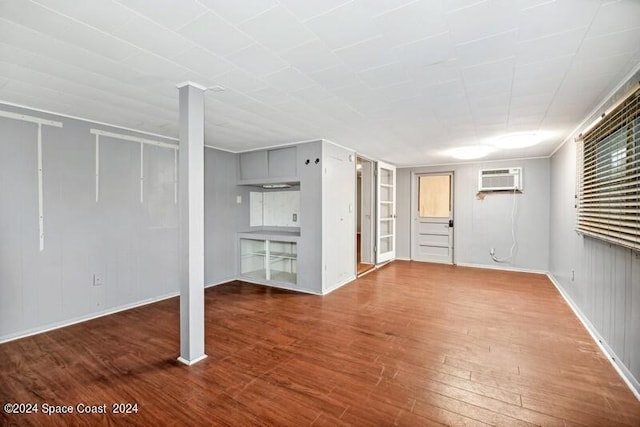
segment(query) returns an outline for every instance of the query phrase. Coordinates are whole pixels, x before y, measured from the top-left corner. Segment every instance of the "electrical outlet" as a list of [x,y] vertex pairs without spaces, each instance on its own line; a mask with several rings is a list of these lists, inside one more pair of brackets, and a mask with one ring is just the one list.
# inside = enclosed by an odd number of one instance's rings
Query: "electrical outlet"
[[297,213],[293,213],[292,217],[292,221],[295,222],[297,222],[297,217],[298,219]]
[[93,277],[93,286],[100,286],[104,285],[104,280],[102,275],[98,274],[94,274]]

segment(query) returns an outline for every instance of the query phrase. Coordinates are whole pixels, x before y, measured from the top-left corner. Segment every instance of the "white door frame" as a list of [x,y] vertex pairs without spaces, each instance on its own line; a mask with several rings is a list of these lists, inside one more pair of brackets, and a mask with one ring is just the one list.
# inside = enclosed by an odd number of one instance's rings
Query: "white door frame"
[[[376,165],[377,177],[376,205],[376,264],[378,264],[395,259],[396,249],[396,189],[397,185],[396,178],[396,167],[390,164],[378,161]],[[381,169],[386,169],[392,171],[391,198],[391,205],[389,209],[390,216],[386,217],[382,217],[381,207],[385,201],[382,200],[381,189],[383,186],[381,176]],[[390,237],[383,235],[380,224],[383,221],[390,222],[390,226],[391,250],[382,253],[381,240]]]
[[416,260],[417,257],[415,251],[415,242],[417,230],[418,193],[417,180],[420,175],[440,175],[451,174],[451,218],[453,222],[452,238],[451,245],[452,257],[451,266],[456,264],[455,240],[456,236],[455,229],[455,174],[453,170],[436,172],[432,171],[424,172],[412,172],[411,177],[411,192],[410,239],[410,252],[411,260]]
[[[376,239],[376,186],[374,170],[376,166],[375,162],[361,155],[357,155],[357,159],[367,163],[369,167],[363,167],[362,174],[361,186],[362,196],[361,205],[357,213],[360,217],[361,221],[361,262],[375,264],[375,256],[374,247]],[[369,218],[366,218],[365,212],[369,211]],[[365,204],[368,200],[367,207],[365,210]],[[368,198],[364,197],[368,192]]]

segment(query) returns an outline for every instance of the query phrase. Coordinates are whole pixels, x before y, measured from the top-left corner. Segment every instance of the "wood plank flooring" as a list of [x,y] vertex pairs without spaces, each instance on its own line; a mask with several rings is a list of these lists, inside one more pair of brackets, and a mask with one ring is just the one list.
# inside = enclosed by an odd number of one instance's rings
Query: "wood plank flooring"
[[[539,275],[397,261],[371,273],[323,298],[235,282],[206,290],[206,350],[209,358],[189,368],[178,363],[179,301],[175,298],[69,327],[0,345],[0,401],[74,406],[74,414],[39,414],[9,415],[0,409],[0,425],[286,425],[299,426],[382,425],[619,426],[640,426],[640,406],[546,277]],[[139,412],[131,414],[77,414],[76,404],[100,405],[135,402]]]

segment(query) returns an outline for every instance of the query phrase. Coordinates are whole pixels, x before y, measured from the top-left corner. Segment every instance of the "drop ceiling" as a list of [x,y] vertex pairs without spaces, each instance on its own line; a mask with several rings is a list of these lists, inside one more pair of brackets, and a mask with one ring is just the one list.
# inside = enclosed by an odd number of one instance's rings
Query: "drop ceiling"
[[170,136],[178,137],[178,99],[176,85],[188,80],[207,87],[222,86],[226,90],[206,92],[205,144],[236,152],[322,137],[366,155],[402,166],[451,162],[447,149],[482,144],[509,133],[537,133],[546,139],[536,147],[494,151],[486,159],[548,156],[598,104],[640,64],[640,1],[628,0],[612,1],[590,0],[351,0],[121,0],[0,0],[0,101],[6,102]]

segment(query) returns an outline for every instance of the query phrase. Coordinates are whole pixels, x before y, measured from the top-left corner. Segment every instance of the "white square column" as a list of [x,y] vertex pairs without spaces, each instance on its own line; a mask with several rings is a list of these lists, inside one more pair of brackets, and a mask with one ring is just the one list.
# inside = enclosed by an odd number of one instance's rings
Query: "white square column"
[[207,357],[205,353],[204,306],[204,93],[206,88],[190,82],[179,84],[179,190],[180,240],[180,356],[178,360],[187,365],[192,365]]

